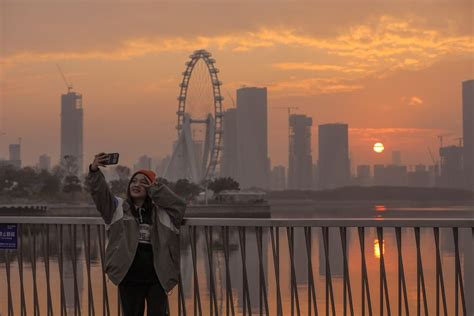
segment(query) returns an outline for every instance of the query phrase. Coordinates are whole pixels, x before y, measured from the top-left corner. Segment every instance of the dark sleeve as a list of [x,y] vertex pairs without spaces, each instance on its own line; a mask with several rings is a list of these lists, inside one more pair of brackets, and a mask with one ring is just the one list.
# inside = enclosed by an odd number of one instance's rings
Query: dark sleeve
[[117,202],[116,198],[111,193],[108,185],[103,174],[100,170],[92,171],[89,166],[89,172],[86,178],[86,183],[88,186],[92,197],[97,209],[103,218],[105,223],[108,224],[112,221],[113,215],[115,211]]
[[165,185],[163,184],[154,184],[148,188],[148,194],[155,204],[165,210],[171,218],[175,226],[179,229],[183,220],[186,208],[186,204],[185,200],[181,198]]

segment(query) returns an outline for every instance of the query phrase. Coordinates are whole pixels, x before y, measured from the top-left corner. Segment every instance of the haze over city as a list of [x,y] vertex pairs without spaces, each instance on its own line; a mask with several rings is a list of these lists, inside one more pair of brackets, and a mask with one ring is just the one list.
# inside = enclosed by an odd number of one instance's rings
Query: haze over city
[[[397,1],[369,2],[362,3],[354,1],[307,3],[232,2],[223,4],[197,1],[193,2],[121,3],[112,5],[107,2],[2,1],[1,60],[1,116],[0,157],[7,158],[9,144],[22,137],[22,157],[24,165],[35,165],[40,154],[47,153],[55,164],[59,157],[60,95],[68,92],[55,64],[60,65],[75,91],[83,95],[84,119],[84,158],[86,162],[98,151],[120,152],[122,164],[132,165],[142,153],[161,158],[169,154],[176,135],[178,85],[190,54],[198,48],[211,51],[220,71],[224,110],[233,106],[228,94],[235,96],[236,89],[245,86],[268,87],[268,152],[272,165],[288,165],[288,112],[274,108],[290,106],[299,107],[294,112],[312,117],[312,159],[317,160],[317,125],[326,123],[343,122],[349,125],[349,147],[352,166],[363,164],[390,163],[392,150],[401,151],[404,164],[432,163],[427,148],[436,153],[439,147],[437,135],[445,135],[444,144],[457,144],[456,138],[462,136],[461,82],[473,78],[472,4],[468,1],[412,1],[401,4]],[[384,142],[385,154],[375,154],[371,147],[378,141]]]

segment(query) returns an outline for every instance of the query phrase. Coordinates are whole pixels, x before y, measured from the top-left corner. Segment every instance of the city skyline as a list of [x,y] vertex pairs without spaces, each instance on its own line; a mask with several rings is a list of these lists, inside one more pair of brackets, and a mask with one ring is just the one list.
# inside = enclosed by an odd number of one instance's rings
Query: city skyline
[[[287,116],[274,108],[291,105],[300,107],[294,114],[306,114],[314,119],[311,144],[313,160],[318,159],[316,126],[327,123],[342,122],[349,124],[351,165],[389,163],[391,151],[401,150],[405,164],[432,163],[427,148],[436,153],[439,146],[437,135],[446,135],[445,144],[456,144],[454,139],[462,135],[462,97],[461,82],[472,78],[472,20],[467,0],[446,4],[435,2],[416,1],[404,8],[393,5],[393,1],[360,5],[347,1],[344,5],[353,9],[349,17],[339,4],[311,5],[303,3],[283,3],[270,7],[264,3],[243,4],[233,7],[233,16],[209,21],[200,31],[191,27],[199,18],[211,16],[223,8],[206,2],[193,4],[191,8],[178,4],[122,4],[109,12],[105,4],[58,3],[29,6],[2,1],[2,9],[5,27],[2,31],[1,123],[0,156],[7,159],[9,145],[21,136],[23,140],[22,154],[25,165],[35,165],[39,155],[45,153],[51,156],[53,165],[59,154],[59,96],[67,91],[55,66],[58,62],[76,92],[84,95],[84,161],[88,161],[99,151],[120,152],[123,164],[132,165],[138,156],[145,154],[155,157],[164,157],[169,154],[176,137],[176,117],[178,88],[184,63],[194,49],[205,48],[212,52],[221,71],[223,90],[232,94],[243,85],[268,88],[268,154],[273,165],[288,165]],[[385,154],[375,155],[371,147],[377,141],[382,141],[386,148]],[[101,15],[106,13],[110,22],[126,20],[131,22],[117,28],[114,23],[104,24]],[[141,121],[130,130],[119,127],[132,125],[129,119],[138,113]],[[170,22],[179,15],[187,22],[177,27]],[[231,100],[224,91],[224,111],[232,107]],[[39,24],[45,36],[32,35]],[[78,16],[66,15],[73,8]],[[273,21],[276,16],[282,17],[278,24]],[[149,126],[156,128],[155,134],[151,133]],[[26,21],[18,26],[16,20]],[[40,24],[45,19],[51,23]]]

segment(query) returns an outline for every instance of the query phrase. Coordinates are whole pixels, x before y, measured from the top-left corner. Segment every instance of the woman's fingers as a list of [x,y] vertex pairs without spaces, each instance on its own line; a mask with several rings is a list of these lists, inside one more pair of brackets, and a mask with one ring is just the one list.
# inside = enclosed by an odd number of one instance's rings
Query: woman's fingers
[[100,166],[101,167],[106,167],[106,163],[108,160],[108,156],[107,154],[102,152],[103,153],[96,154],[94,158],[94,160],[92,164],[94,168],[95,169]]

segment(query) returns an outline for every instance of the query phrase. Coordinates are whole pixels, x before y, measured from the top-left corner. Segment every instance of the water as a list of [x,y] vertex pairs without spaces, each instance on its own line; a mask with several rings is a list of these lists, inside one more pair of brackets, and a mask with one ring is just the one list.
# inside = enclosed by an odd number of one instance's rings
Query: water
[[[305,218],[314,217],[415,217],[440,215],[446,217],[473,217],[471,205],[402,204],[360,203],[355,204],[341,203],[279,201],[272,203],[272,217],[291,217]],[[395,232],[393,228],[384,229],[383,247],[379,247],[376,228],[365,228],[365,254],[367,263],[372,307],[374,314],[379,314],[379,282],[380,250],[384,253],[390,304],[393,313],[398,312],[397,302],[398,260]],[[65,301],[69,314],[74,314],[74,270],[72,257],[77,256],[77,286],[82,312],[86,314],[88,303],[88,282],[83,227],[77,226],[77,241],[74,248],[71,236],[65,226],[63,236]],[[300,311],[303,315],[308,313],[308,261],[305,236],[302,228],[294,228],[294,261]],[[436,256],[433,228],[421,228],[421,252],[430,314],[435,313],[436,284],[435,273]],[[241,315],[243,311],[243,274],[238,230],[232,227],[229,232],[229,260],[232,297],[237,314]],[[321,228],[313,228],[311,242],[312,271],[314,276],[318,311],[323,314],[326,308],[325,285],[325,260]],[[361,253],[357,228],[347,228],[349,271],[355,315],[361,314]],[[410,313],[416,312],[416,250],[414,229],[405,227],[402,231],[402,248]],[[343,271],[341,243],[338,227],[329,230],[329,259],[337,314],[343,314]],[[257,314],[260,310],[259,286],[261,278],[259,272],[259,257],[255,230],[248,229],[246,235],[247,274],[252,312]],[[442,261],[449,314],[454,312],[455,265],[452,230],[441,228],[440,238]],[[214,251],[213,262],[218,314],[226,314],[226,272],[221,230],[214,227],[213,241]],[[210,273],[205,236],[202,228],[197,229],[197,268],[203,315],[209,315],[209,277]],[[263,278],[268,296],[270,315],[276,315],[276,286],[271,237],[268,229],[264,229],[262,246]],[[290,314],[291,300],[291,276],[287,233],[286,228],[279,228],[280,258],[280,282],[284,316]],[[96,227],[91,227],[91,289],[96,313],[102,314],[102,271]],[[182,233],[181,269],[187,313],[193,314],[193,266],[188,232],[186,227]],[[31,234],[36,236],[36,275],[41,314],[46,313],[46,282],[44,252],[45,230],[36,225]],[[58,250],[60,238],[54,225],[49,228],[50,278],[54,313],[59,313],[60,301]],[[473,301],[472,282],[473,267],[472,262],[473,253],[472,230],[460,228],[461,266],[466,293],[470,293],[467,302]],[[23,242],[24,280],[27,315],[33,314],[33,272],[31,261],[33,254],[32,239],[25,238]],[[20,293],[18,258],[15,253],[11,253],[11,280],[15,313],[19,313]],[[118,305],[116,287],[109,281],[107,285],[111,313],[115,314]],[[5,253],[0,253],[0,293],[7,293],[5,261]],[[177,288],[170,296],[172,316],[177,314]],[[7,295],[1,294],[0,299],[0,315],[7,315]]]

